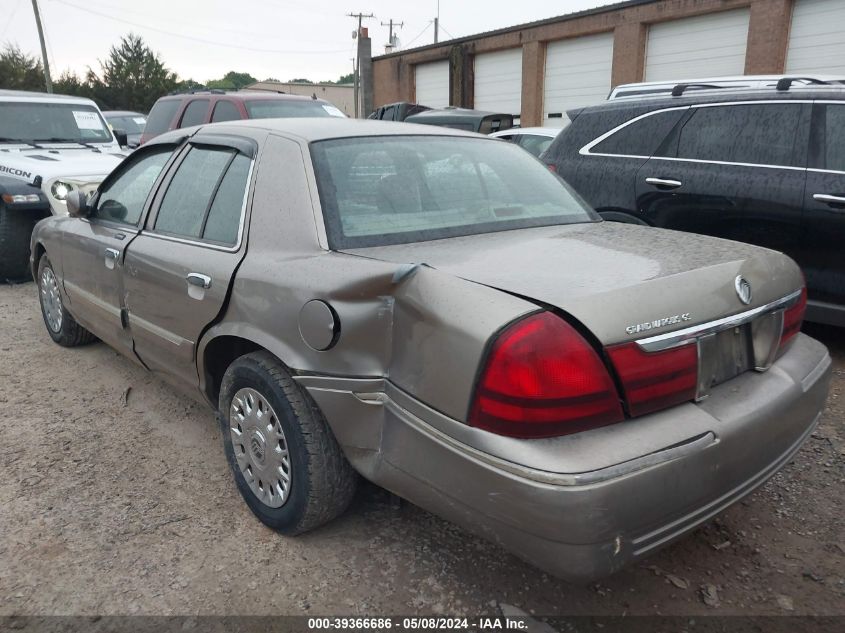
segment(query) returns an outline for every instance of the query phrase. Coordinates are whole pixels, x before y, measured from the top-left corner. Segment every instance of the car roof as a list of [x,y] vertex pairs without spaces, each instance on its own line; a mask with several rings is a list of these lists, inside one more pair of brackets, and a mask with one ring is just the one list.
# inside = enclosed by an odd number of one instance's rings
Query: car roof
[[211,97],[225,97],[238,100],[280,100],[303,101],[315,101],[324,103],[328,102],[319,98],[315,99],[311,96],[282,93],[259,90],[221,91],[213,90],[215,91],[197,91],[163,96],[159,100],[167,100],[184,99],[192,97],[198,97],[202,98]]
[[237,128],[265,131],[298,138],[308,142],[341,138],[380,136],[422,135],[427,136],[454,136],[476,138],[488,138],[484,135],[450,128],[418,124],[362,119],[331,117],[295,117],[293,118],[258,119],[248,119],[201,125],[194,128],[185,128],[171,131],[154,138],[150,143],[169,142],[194,134],[213,133],[218,131],[225,134],[235,132]]
[[89,105],[96,105],[93,100],[83,97],[28,91],[8,90],[4,89],[0,91],[0,99],[7,98],[29,100],[57,103],[62,102],[77,103]]
[[641,108],[656,109],[671,107],[680,107],[698,104],[745,101],[831,100],[845,100],[845,85],[831,85],[807,86],[793,86],[790,90],[721,88],[713,89],[691,89],[678,96],[664,93],[643,95],[609,100],[574,110],[585,112],[595,112]]

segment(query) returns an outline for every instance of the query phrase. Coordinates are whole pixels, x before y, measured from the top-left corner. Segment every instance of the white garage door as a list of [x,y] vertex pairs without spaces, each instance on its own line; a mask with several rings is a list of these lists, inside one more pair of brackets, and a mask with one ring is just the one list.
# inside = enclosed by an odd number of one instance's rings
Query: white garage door
[[606,99],[611,87],[611,74],[613,51],[613,33],[608,33],[551,42],[547,45],[544,87],[544,108],[543,125],[561,127],[566,120],[565,112],[570,109],[598,103]]
[[750,12],[748,8],[705,15],[650,25],[646,52],[645,81],[667,81],[744,74]]
[[844,0],[795,0],[786,63],[786,72],[790,74],[841,74],[845,73],[845,6]]
[[416,103],[434,108],[442,108],[449,105],[449,61],[442,61],[415,65],[415,95]]
[[522,48],[501,51],[477,55],[474,61],[474,107],[477,109],[509,114],[519,117],[521,113],[522,69]]

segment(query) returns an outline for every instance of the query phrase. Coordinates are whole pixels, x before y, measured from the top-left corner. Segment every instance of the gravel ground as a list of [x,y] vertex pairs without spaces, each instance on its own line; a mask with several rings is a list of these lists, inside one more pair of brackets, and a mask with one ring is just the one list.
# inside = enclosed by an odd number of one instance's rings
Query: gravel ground
[[69,351],[52,344],[44,329],[32,283],[0,287],[0,403],[5,412],[0,467],[0,615],[31,614],[481,614],[503,603],[539,615],[706,614],[778,615],[787,614],[845,615],[845,534],[842,527],[845,486],[845,330],[815,327],[809,331],[828,345],[836,363],[830,399],[819,428],[790,465],[757,492],[677,544],[597,585],[576,586],[553,579],[501,550],[408,503],[394,504],[386,493],[371,485],[363,485],[351,509],[340,519],[313,533],[293,539],[281,537],[255,520],[237,494],[223,454],[221,438],[209,411],[186,399],[101,343]]

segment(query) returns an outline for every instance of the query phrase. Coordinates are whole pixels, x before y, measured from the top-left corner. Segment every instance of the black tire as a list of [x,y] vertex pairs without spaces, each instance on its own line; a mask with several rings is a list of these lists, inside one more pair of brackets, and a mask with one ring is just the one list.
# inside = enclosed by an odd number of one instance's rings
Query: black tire
[[91,343],[96,340],[95,336],[77,322],[64,306],[59,293],[55,293],[61,316],[57,329],[53,327],[48,316],[45,296],[50,292],[45,286],[45,274],[48,270],[56,280],[58,279],[46,253],[40,257],[36,282],[38,286],[39,300],[43,320],[48,333],[54,342],[65,347],[73,347]]
[[33,228],[41,216],[30,212],[24,212],[9,210],[4,204],[0,203],[0,280],[19,281],[29,278],[31,274],[29,268],[30,242]]
[[[233,473],[238,490],[251,510],[264,524],[285,535],[296,535],[313,529],[334,519],[346,510],[355,493],[358,476],[346,459],[321,412],[307,393],[299,387],[281,363],[269,353],[262,351],[244,355],[232,363],[224,374],[220,390],[219,402],[220,418],[226,456]],[[290,479],[288,496],[280,507],[272,507],[263,502],[250,487],[236,459],[230,424],[233,412],[232,401],[241,389],[254,389],[265,399],[275,413],[283,431],[290,462]]]

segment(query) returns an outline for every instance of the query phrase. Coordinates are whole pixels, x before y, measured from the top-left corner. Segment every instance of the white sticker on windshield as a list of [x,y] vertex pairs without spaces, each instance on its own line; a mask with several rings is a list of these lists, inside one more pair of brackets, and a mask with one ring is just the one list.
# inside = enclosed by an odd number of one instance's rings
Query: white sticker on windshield
[[77,125],[80,130],[102,130],[103,128],[102,124],[98,116],[95,112],[87,111],[72,111],[74,117]]
[[325,111],[331,116],[337,117],[346,118],[346,116],[343,112],[333,105],[323,104],[322,106]]
[[145,125],[146,121],[146,118],[142,117],[133,117],[133,120],[136,124],[141,125]]

